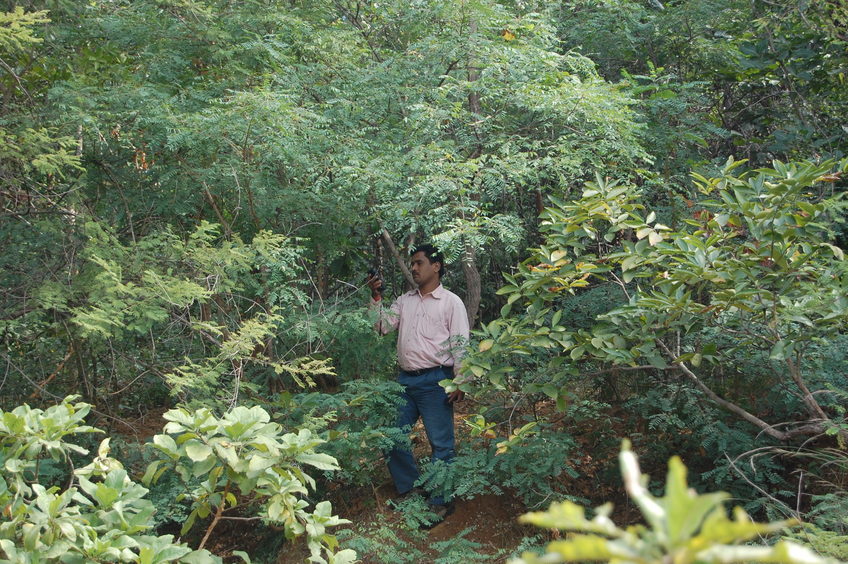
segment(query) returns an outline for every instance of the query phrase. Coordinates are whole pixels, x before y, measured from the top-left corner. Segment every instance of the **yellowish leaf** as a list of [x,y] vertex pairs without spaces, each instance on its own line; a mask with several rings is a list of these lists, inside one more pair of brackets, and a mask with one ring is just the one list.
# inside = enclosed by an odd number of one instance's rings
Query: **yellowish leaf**
[[663,236],[655,231],[651,231],[651,232],[648,236],[649,243],[653,246],[657,244],[663,240]]

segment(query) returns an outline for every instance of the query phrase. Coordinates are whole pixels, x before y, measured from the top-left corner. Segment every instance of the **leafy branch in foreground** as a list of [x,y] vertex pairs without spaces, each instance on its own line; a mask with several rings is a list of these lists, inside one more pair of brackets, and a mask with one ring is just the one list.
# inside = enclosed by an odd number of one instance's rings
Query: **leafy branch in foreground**
[[154,436],[153,445],[164,459],[150,463],[144,482],[161,477],[164,472],[173,469],[185,484],[195,485],[187,496],[192,500],[192,511],[182,529],[182,535],[190,530],[198,518],[212,517],[200,545],[202,549],[215,527],[225,518],[246,518],[232,515],[243,510],[245,505],[261,505],[260,515],[256,518],[283,525],[287,539],[307,534],[312,562],[345,564],[354,561],[355,553],[351,550],[334,551],[338,545],[336,538],[326,532],[325,528],[349,522],[334,515],[328,501],[319,502],[311,513],[306,510],[308,502],[300,497],[308,493],[308,486],[315,487],[315,481],[301,469],[306,465],[325,471],[339,469],[336,460],[328,455],[314,452],[315,447],[324,442],[306,429],[284,434],[279,424],[271,422],[269,414],[258,405],[251,408],[238,406],[218,419],[206,407],[192,412],[181,408],[168,411],[163,417],[168,421],[162,434]]
[[670,460],[664,497],[655,497],[647,489],[648,476],[641,474],[636,456],[630,449],[629,441],[625,440],[619,457],[623,479],[628,495],[639,508],[647,523],[620,528],[609,517],[612,507],[609,503],[596,509],[595,517],[588,520],[582,507],[570,502],[554,503],[547,511],[526,514],[519,520],[538,526],[572,533],[564,540],[557,540],[548,545],[544,557],[527,552],[520,559],[511,560],[512,564],[593,561],[629,564],[670,563],[678,564],[705,563],[765,562],[793,564],[824,564],[838,561],[819,557],[807,548],[788,541],[781,541],[772,546],[742,544],[798,524],[796,520],[756,524],[742,508],[735,507],[732,520],[728,517],[723,504],[730,497],[726,493],[718,492],[700,495],[687,487],[685,466],[677,456]]
[[[0,412],[0,507],[4,508],[0,524],[0,564],[112,562],[215,564],[222,560],[203,548],[216,524],[241,502],[263,504],[261,519],[283,524],[288,539],[306,535],[312,562],[320,564],[350,564],[357,556],[351,549],[336,551],[338,543],[326,528],[348,522],[336,517],[328,501],[318,502],[312,512],[306,510],[308,502],[301,498],[315,482],[301,468],[306,465],[322,470],[336,469],[336,460],[313,450],[322,441],[303,428],[297,433],[282,434],[279,424],[269,422],[269,415],[260,408],[238,407],[219,419],[205,409],[190,413],[181,409],[168,411],[165,433],[154,438],[154,445],[167,460],[152,463],[145,477],[145,483],[173,467],[183,481],[198,485],[189,495],[195,503],[182,533],[187,532],[198,518],[215,513],[198,550],[174,540],[173,535],[152,536],[154,504],[145,497],[149,490],[132,480],[119,461],[109,456],[109,439],[104,439],[89,465],[70,471],[66,487],[46,486],[38,464],[48,461],[69,466],[71,455],[88,455],[88,450],[68,440],[71,436],[102,431],[83,423],[92,406],[70,396],[61,403],[43,410],[23,405],[10,412]],[[250,562],[247,555],[236,550],[235,554]]]
[[78,396],[69,396],[61,403],[43,410],[24,405],[8,412],[0,412],[0,459],[3,470],[0,480],[0,506],[4,509],[0,524],[0,564],[53,563],[81,564],[87,562],[139,562],[143,564],[174,562],[205,564],[221,563],[221,559],[204,550],[193,551],[188,545],[174,541],[172,535],[150,536],[154,506],[145,496],[148,490],[131,480],[119,461],[109,457],[109,439],[104,439],[91,463],[72,472],[66,487],[40,485],[39,464],[48,460],[59,464],[69,461],[72,454],[87,455],[88,450],[68,440],[70,436],[103,431],[83,424],[91,405],[75,401]]

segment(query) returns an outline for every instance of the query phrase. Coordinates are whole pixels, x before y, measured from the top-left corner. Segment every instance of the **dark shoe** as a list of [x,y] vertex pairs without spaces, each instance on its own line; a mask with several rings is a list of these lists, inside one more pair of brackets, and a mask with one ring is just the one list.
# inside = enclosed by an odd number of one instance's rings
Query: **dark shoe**
[[426,498],[428,494],[423,488],[419,487],[413,487],[412,489],[399,495],[395,500],[401,500],[410,498],[418,495]]
[[410,490],[399,495],[395,498],[388,501],[388,504],[393,510],[402,512],[409,509],[412,506],[418,505],[423,508],[427,496],[427,492],[423,488],[415,487]]
[[433,521],[427,524],[422,524],[420,528],[422,529],[429,530],[441,523],[449,516],[454,513],[455,509],[454,503],[449,503],[444,505],[429,505],[429,509],[433,516]]

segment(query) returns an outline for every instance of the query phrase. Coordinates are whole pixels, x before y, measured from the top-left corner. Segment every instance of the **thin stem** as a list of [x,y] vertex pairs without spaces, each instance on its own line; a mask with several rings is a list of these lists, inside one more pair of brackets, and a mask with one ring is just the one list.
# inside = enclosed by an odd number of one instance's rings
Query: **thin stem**
[[201,551],[204,547],[210,536],[212,531],[222,518],[223,513],[226,502],[227,494],[229,493],[231,482],[228,481],[222,494],[221,502],[216,511],[215,515],[197,549]]

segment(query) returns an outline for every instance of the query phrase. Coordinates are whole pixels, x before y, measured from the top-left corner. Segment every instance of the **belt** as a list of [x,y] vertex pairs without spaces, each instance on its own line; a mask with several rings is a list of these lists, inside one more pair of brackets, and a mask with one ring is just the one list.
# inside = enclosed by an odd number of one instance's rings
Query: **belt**
[[415,376],[420,376],[426,373],[439,369],[451,372],[453,370],[453,366],[441,365],[436,366],[430,367],[422,369],[414,370],[402,370],[404,373]]

